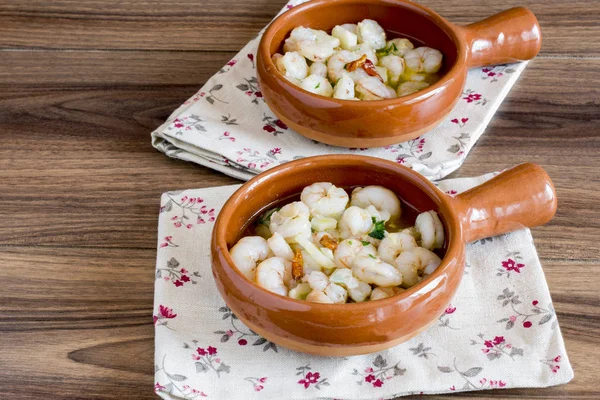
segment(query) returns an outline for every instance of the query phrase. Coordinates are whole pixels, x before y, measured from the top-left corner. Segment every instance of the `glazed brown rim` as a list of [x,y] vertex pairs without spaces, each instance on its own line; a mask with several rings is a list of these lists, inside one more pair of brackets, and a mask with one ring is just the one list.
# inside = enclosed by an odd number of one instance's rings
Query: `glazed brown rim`
[[[348,104],[349,102],[360,107],[374,104],[384,106],[399,103],[405,103],[410,104],[436,95],[445,82],[456,78],[465,62],[466,48],[462,35],[458,34],[456,30],[451,23],[429,8],[409,0],[386,0],[385,3],[393,5],[408,5],[425,16],[430,18],[434,23],[450,36],[456,45],[457,57],[454,66],[434,84],[413,94],[390,99],[376,100],[370,100],[358,102],[351,100],[332,98],[315,94],[297,86],[296,88],[305,94],[320,100],[326,99],[336,104]],[[265,69],[269,72],[274,70],[276,79],[288,81],[277,69],[272,61],[269,49],[274,36],[277,31],[277,24],[309,9],[328,6],[371,3],[383,3],[383,0],[312,0],[306,3],[296,6],[282,14],[270,23],[263,35],[259,44],[258,51],[265,64]]]
[[373,157],[354,155],[327,155],[310,157],[285,163],[260,174],[245,183],[233,193],[223,206],[216,220],[214,230],[215,241],[219,253],[223,255],[227,263],[221,268],[232,270],[257,290],[292,304],[306,305],[307,300],[298,300],[271,292],[263,288],[240,272],[231,258],[225,238],[226,227],[222,221],[224,215],[229,215],[233,210],[235,201],[263,185],[275,174],[283,171],[305,167],[320,161],[325,161],[329,164],[334,164],[337,169],[346,165],[368,164],[372,166],[395,169],[398,174],[402,175],[402,179],[411,183],[423,190],[436,204],[439,208],[445,223],[448,245],[444,258],[434,273],[421,282],[398,294],[379,300],[354,303],[334,304],[310,303],[311,307],[324,308],[328,310],[332,308],[369,308],[374,305],[388,306],[410,296],[441,276],[450,266],[449,260],[457,257],[465,247],[462,228],[458,215],[453,211],[452,205],[453,199],[443,193],[429,180],[411,169],[393,162]]

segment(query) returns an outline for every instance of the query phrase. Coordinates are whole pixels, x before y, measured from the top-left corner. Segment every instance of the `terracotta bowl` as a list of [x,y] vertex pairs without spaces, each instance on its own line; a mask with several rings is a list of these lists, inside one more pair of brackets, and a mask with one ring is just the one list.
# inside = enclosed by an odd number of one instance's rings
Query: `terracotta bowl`
[[[211,245],[213,273],[218,289],[229,307],[249,328],[267,339],[290,349],[319,355],[346,356],[376,352],[404,342],[425,329],[439,317],[448,306],[462,279],[465,259],[465,244],[483,238],[527,227],[537,226],[550,220],[556,211],[557,201],[553,184],[543,169],[533,164],[523,164],[506,171],[489,181],[454,198],[443,193],[427,179],[410,169],[389,161],[361,156],[334,155],[307,158],[287,163],[259,175],[241,186],[224,205],[215,224]],[[237,242],[253,218],[275,202],[299,194],[305,186],[322,181],[330,182],[342,187],[377,184],[391,189],[402,199],[420,212],[434,210],[438,212],[445,226],[447,250],[442,262],[436,271],[424,281],[396,296],[371,302],[340,304],[319,304],[296,300],[269,292],[248,279],[235,267],[228,250]]]
[[[461,96],[469,68],[531,59],[537,55],[541,46],[541,33],[537,19],[528,9],[521,7],[513,8],[479,22],[462,27],[453,24],[426,7],[409,0],[313,0],[284,13],[271,23],[264,34],[258,48],[257,73],[265,101],[276,116],[297,132],[311,139],[336,146],[355,147],[374,147],[392,144],[412,139],[430,130],[443,120]],[[359,22],[366,18],[375,19],[388,32],[388,38],[405,37],[415,41],[417,45],[425,45],[440,50],[444,56],[441,80],[428,88],[408,96],[393,99],[374,101],[353,101],[328,98],[311,93],[293,84],[278,72],[271,59],[272,54],[282,51],[283,42],[295,27],[302,26],[329,31],[338,24]]]

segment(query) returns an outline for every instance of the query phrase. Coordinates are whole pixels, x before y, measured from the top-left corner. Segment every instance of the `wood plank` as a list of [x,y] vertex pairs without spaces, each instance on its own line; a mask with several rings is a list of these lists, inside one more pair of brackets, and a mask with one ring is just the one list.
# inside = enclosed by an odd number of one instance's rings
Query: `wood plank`
[[[153,341],[152,308],[155,250],[67,248],[42,248],[16,247],[0,249],[0,264],[11,266],[0,270],[0,298],[4,299],[0,306],[0,351],[3,355],[3,367],[0,371],[3,393],[12,398],[109,398],[113,399],[132,398],[141,399],[154,398],[151,389],[153,382]],[[588,284],[589,263],[545,261],[544,267],[572,363],[577,373],[576,381],[569,385],[540,392],[536,389],[464,393],[457,396],[465,398],[499,398],[548,397],[553,393],[573,399],[591,399],[595,395],[582,383],[594,379],[596,362],[600,351],[594,344],[600,340],[600,294]],[[565,268],[570,271],[568,280],[564,279]]]
[[0,52],[1,61],[0,68],[0,85],[13,86],[16,82],[20,85],[44,86],[69,85],[85,86],[112,85],[126,86],[137,85],[197,85],[198,88],[229,61],[237,53],[231,52],[186,52],[166,51],[162,52],[128,51],[59,51],[49,52],[43,51],[18,51]]
[[[73,0],[50,2],[37,0],[0,5],[0,48],[97,49],[116,49],[237,51],[273,18],[286,2],[282,0],[273,1],[261,0],[250,3],[243,0],[230,0],[226,8],[217,0],[164,2],[153,0],[143,2],[102,0],[81,2]],[[544,37],[542,54],[558,56],[600,56],[600,51],[596,44],[600,36],[599,20],[600,6],[598,2],[586,0],[565,1],[527,0],[509,0],[502,2],[481,2],[477,0],[466,0],[459,3],[440,0],[425,0],[421,2],[455,23],[467,24],[514,6],[525,5],[536,14],[541,24]]]

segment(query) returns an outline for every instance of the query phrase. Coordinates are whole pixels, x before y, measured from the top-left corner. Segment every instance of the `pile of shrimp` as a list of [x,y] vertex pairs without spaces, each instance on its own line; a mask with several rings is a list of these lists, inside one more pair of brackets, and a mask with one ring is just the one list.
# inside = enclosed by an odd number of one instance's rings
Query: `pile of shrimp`
[[293,83],[310,92],[324,96],[347,100],[379,100],[409,95],[428,87],[439,79],[437,73],[441,67],[443,55],[440,51],[427,47],[415,48],[409,39],[397,38],[387,41],[384,29],[374,20],[366,19],[356,24],[335,25],[329,36],[325,31],[312,29],[300,26],[293,29],[283,46],[284,54],[274,53],[272,59],[278,71]]
[[229,251],[238,270],[260,286],[274,293],[296,299],[319,303],[343,303],[382,299],[399,293],[425,279],[440,265],[441,260],[432,250],[444,247],[444,229],[436,211],[427,211],[418,215],[413,227],[400,230],[401,201],[391,190],[380,186],[355,187],[350,196],[345,190],[327,182],[319,182],[303,188],[299,201],[289,203],[282,207],[269,210],[259,218],[255,236],[242,237]]

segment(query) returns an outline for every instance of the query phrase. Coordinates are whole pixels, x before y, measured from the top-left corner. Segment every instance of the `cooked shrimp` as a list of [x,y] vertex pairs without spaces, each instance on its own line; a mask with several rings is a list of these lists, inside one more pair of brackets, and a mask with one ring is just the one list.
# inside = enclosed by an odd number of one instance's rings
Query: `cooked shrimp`
[[390,220],[395,221],[401,216],[401,206],[400,201],[396,195],[390,190],[381,186],[371,185],[371,186],[355,188],[352,192],[350,205],[365,208],[371,205],[374,206],[381,215],[383,220]]
[[333,97],[339,99],[351,100],[355,98],[354,82],[350,75],[343,73],[342,77],[337,82],[334,88]]
[[422,247],[414,247],[416,248],[409,249],[401,253],[394,262],[394,265],[402,275],[403,279],[403,285],[409,287],[414,285],[419,282],[419,277],[423,274],[425,269],[432,272],[438,267],[442,260],[434,253]]
[[383,261],[368,249],[362,249],[354,259],[352,270],[354,275],[360,280],[366,283],[375,284],[379,286],[397,286],[401,284],[403,280],[403,277],[399,270],[393,266]]
[[382,66],[387,68],[387,71],[390,83],[395,86],[399,82],[400,76],[404,73],[405,65],[404,59],[402,57],[394,55],[389,55],[382,57],[379,61]]
[[283,52],[298,51],[298,46],[299,42],[304,41],[316,42],[316,36],[312,29],[300,26],[293,29],[289,37],[285,40],[283,50],[285,51]]
[[269,227],[272,233],[277,232],[288,241],[292,238],[298,235],[309,237],[311,234],[311,226],[309,218],[309,209],[303,202],[293,202],[286,205],[271,215]]
[[334,252],[334,260],[336,264],[340,267],[345,268],[352,268],[353,263],[356,256],[359,253],[364,249],[362,248],[367,248],[370,253],[376,254],[376,250],[374,246],[365,242],[364,244],[360,239],[346,239],[338,244],[337,248]]
[[[311,221],[311,225],[312,229],[318,232],[328,231],[336,229],[337,225],[337,220],[334,218],[328,217],[314,216]],[[329,235],[333,237],[335,235]],[[326,233],[330,232],[323,232]]]
[[371,287],[370,285],[365,283],[366,282],[359,281],[359,283],[358,287],[351,289],[348,290],[349,297],[356,302],[360,302],[365,301],[367,297],[371,294]]
[[346,50],[340,50],[334,54],[330,57],[327,63],[327,67],[328,77],[332,82],[338,82],[342,77],[345,72],[345,68],[344,68],[347,64],[360,58],[360,55],[354,52]]
[[287,270],[291,270],[291,263],[283,258],[277,257],[271,257],[260,263],[256,268],[256,283],[262,287],[272,292],[285,296],[288,294],[288,289],[285,283],[287,279]]
[[404,289],[396,287],[377,287],[371,291],[370,300],[377,300],[393,296],[400,293],[404,291]]
[[331,299],[333,303],[342,304],[346,303],[348,296],[347,290],[341,286],[334,283],[330,283],[326,288],[324,292]]
[[377,65],[378,61],[377,57],[376,52],[370,45],[364,43],[356,46],[351,49],[352,51],[358,55],[358,58],[363,57],[361,56],[366,55],[368,60],[369,60],[375,65]]
[[315,75],[325,77],[327,77],[327,65],[321,62],[313,62],[309,68],[309,75]]
[[353,289],[359,287],[359,280],[353,276],[352,270],[347,268],[337,268],[329,277],[330,282],[337,284],[347,289]]
[[269,247],[275,256],[280,257],[289,261],[292,261],[294,257],[294,253],[289,245],[285,240],[279,233],[275,232],[267,241]]
[[412,81],[408,81],[400,84],[397,89],[397,94],[400,98],[400,96],[406,96],[419,91],[430,86],[429,84],[425,82]]
[[358,41],[357,35],[348,29],[343,26],[338,25],[334,27],[332,31],[332,35],[340,40],[341,48],[348,50],[357,45]]
[[390,87],[384,84],[378,77],[369,76],[359,80],[356,85],[355,90],[358,94],[358,97],[364,100],[379,100],[392,98],[396,98],[396,92]]
[[311,302],[329,304],[333,304],[333,301],[322,291],[316,290],[312,290],[307,296],[305,300]]
[[380,49],[386,46],[386,35],[383,29],[375,20],[366,19],[358,23],[358,39],[359,43],[364,43],[375,49]]
[[267,242],[264,238],[257,236],[250,236],[241,238],[230,250],[230,254],[236,267],[250,280],[254,280],[256,266],[258,262],[266,259],[269,254],[269,247]]
[[331,97],[333,93],[333,89],[329,81],[324,77],[316,75],[310,75],[303,80],[302,81],[300,87],[312,93],[318,94],[327,97]]
[[329,278],[323,273],[319,271],[313,271],[306,275],[305,276],[307,282],[313,290],[324,291],[330,283]]
[[331,183],[327,182],[319,182],[306,187],[302,190],[301,197],[301,201],[309,207],[310,213],[313,216],[339,218],[343,213],[349,200],[349,197],[345,190],[337,187]]
[[293,78],[299,80],[305,79],[308,74],[308,66],[304,57],[300,53],[296,52],[287,52],[281,57],[276,57],[274,54],[274,61],[277,68],[281,73],[287,77]]
[[324,62],[328,60],[335,52],[334,47],[310,41],[302,41],[298,43],[298,52],[309,60],[316,62]]
[[373,224],[372,218],[369,212],[357,206],[351,206],[344,211],[339,223],[339,230],[342,238],[346,238],[355,237],[368,234],[372,230]]
[[404,59],[408,68],[417,72],[436,73],[441,68],[443,56],[441,52],[435,49],[427,47],[421,47],[409,51],[404,55]]
[[410,234],[397,232],[388,234],[380,243],[378,249],[378,254],[381,259],[389,264],[393,264],[396,259],[402,252],[412,248],[418,247],[417,243],[413,237]]
[[403,38],[396,38],[388,41],[384,50],[389,54],[400,56],[404,56],[406,53],[414,48],[414,46],[410,40]]
[[429,250],[442,247],[444,243],[444,228],[439,218],[438,214],[434,211],[428,211],[418,215],[415,222],[415,228],[417,232],[419,232],[421,240],[421,246]]

